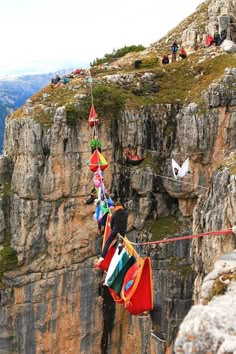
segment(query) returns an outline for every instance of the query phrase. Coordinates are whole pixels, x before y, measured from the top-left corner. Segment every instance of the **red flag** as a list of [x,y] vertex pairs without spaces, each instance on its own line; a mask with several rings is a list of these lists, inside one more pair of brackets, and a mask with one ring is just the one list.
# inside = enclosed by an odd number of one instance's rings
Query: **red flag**
[[88,120],[89,125],[92,126],[97,125],[99,120],[98,117],[98,116],[94,107],[94,105],[91,106],[89,117]]

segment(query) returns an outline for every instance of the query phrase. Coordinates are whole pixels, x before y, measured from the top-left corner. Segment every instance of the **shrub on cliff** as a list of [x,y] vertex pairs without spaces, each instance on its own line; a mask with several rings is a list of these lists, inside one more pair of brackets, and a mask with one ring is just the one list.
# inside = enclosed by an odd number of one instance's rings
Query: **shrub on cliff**
[[108,62],[112,61],[114,59],[120,58],[127,54],[128,53],[133,52],[137,52],[142,51],[146,48],[142,45],[133,45],[129,46],[125,46],[122,48],[115,50],[115,49],[109,54],[105,54],[103,58],[96,58],[92,63],[91,61],[90,66],[95,66]]
[[69,103],[65,105],[66,115],[66,119],[67,125],[74,126],[76,124],[78,116],[78,110],[74,104],[73,103]]
[[17,264],[17,255],[15,250],[10,246],[4,246],[0,251],[0,288],[4,286],[2,285],[1,281],[1,277],[3,273],[14,268]]
[[[94,86],[93,91],[94,106],[95,106],[99,118],[104,118],[105,120],[109,120],[116,119],[124,108],[125,104],[125,99],[120,89],[110,86],[100,85],[96,85],[98,86]],[[80,107],[79,105],[78,113],[81,118],[88,118],[91,105],[91,96],[87,96],[82,98],[80,102]]]

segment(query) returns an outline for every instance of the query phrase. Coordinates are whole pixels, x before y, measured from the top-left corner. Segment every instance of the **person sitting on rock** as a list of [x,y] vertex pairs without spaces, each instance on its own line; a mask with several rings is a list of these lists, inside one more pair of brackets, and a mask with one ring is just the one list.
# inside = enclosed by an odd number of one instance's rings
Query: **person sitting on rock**
[[51,80],[51,86],[53,86],[59,83],[61,79],[59,75],[56,75],[54,79],[53,77]]
[[206,47],[210,47],[215,44],[213,36],[210,34],[208,34],[206,38],[205,45],[206,43]]
[[214,34],[214,41],[216,46],[219,46],[221,44],[221,40],[220,35],[218,31],[217,30]]
[[179,55],[182,59],[183,59],[187,58],[187,54],[186,50],[182,47],[181,46],[181,51]]
[[168,64],[169,64],[169,59],[168,55],[164,55],[162,59],[162,63],[163,65]]
[[227,35],[227,31],[226,30],[222,30],[220,34],[220,44],[226,39]]

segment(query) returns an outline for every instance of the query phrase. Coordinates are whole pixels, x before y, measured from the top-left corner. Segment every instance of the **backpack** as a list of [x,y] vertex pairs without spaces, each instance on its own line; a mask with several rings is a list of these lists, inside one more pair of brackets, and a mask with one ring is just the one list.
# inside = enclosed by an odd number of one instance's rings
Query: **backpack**
[[173,44],[171,47],[171,51],[173,52],[177,52],[179,47],[178,46],[177,44]]

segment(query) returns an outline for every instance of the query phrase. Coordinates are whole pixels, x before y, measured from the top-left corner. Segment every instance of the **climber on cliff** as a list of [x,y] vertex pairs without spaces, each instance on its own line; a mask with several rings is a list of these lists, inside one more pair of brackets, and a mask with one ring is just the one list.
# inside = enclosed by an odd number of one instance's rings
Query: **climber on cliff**
[[92,185],[90,189],[90,197],[86,200],[84,200],[84,204],[89,205],[91,205],[97,197],[97,194],[96,189],[94,185]]
[[114,203],[113,201],[108,194],[104,194],[106,195],[102,197],[101,206],[101,218],[97,221],[98,223],[98,235],[101,235],[105,227],[107,219],[108,213],[112,211],[109,211],[114,208]]
[[155,304],[157,305],[154,305],[152,310],[150,310],[150,316],[152,323],[152,325],[151,334],[154,339],[161,342],[165,342],[166,340],[165,333],[161,331],[162,319],[162,309],[160,305],[159,304]]
[[111,230],[110,234],[107,239],[99,259],[95,261],[95,265],[96,267],[100,265],[100,264],[104,259],[106,255],[111,244],[116,237],[118,233],[123,236],[124,236],[127,230],[128,212],[129,211],[125,210],[120,202],[116,202],[114,207],[110,225],[111,226]]
[[115,313],[116,305],[115,307],[115,302],[113,298],[110,293],[109,288],[104,284],[105,276],[104,278],[99,285],[98,290],[98,304],[102,306],[103,316],[103,332],[101,342],[101,354],[106,354],[107,352],[109,342],[111,342],[111,333],[114,326]]

